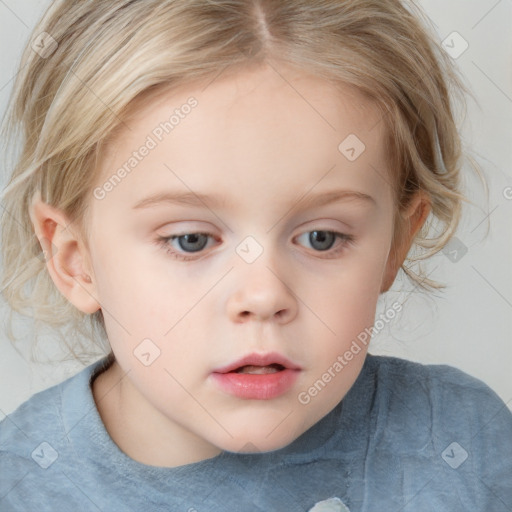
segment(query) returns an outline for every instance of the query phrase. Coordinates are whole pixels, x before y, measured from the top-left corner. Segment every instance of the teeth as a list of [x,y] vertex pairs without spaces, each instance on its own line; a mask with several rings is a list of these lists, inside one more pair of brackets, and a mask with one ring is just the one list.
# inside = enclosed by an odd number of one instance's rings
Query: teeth
[[281,365],[272,364],[274,365],[262,366],[247,365],[240,368],[236,370],[236,373],[253,374],[257,375],[262,374],[268,374],[275,373],[284,369]]

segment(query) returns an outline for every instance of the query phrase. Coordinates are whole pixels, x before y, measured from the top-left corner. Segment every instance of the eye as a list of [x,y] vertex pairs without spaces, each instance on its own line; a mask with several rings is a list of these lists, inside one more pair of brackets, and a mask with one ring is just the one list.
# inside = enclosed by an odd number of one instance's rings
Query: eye
[[185,255],[201,252],[208,245],[209,239],[214,239],[213,235],[206,233],[186,233],[188,234],[174,235],[166,237],[159,237],[158,242],[170,255],[177,259],[186,260],[193,259],[192,257],[188,257]]
[[[186,261],[197,259],[206,247],[213,245],[208,242],[217,238],[213,234],[198,232],[196,233],[187,233],[179,235],[173,235],[165,237],[158,237],[157,242],[169,255],[178,260]],[[313,230],[296,237],[303,244],[307,244],[318,253],[324,253],[327,255],[321,257],[335,257],[353,241],[353,236],[334,231],[326,230]],[[339,240],[338,244],[335,243]]]
[[[323,252],[327,253],[331,256],[335,256],[349,244],[353,241],[353,236],[333,231],[325,230],[314,230],[302,234],[296,239],[303,242],[307,239],[307,244],[317,252]],[[340,242],[335,246],[336,242],[338,238]]]
[[206,245],[208,241],[208,235],[201,233],[192,233],[178,236],[174,236],[170,239],[178,241],[178,246],[182,249],[187,252],[197,252],[202,250]]

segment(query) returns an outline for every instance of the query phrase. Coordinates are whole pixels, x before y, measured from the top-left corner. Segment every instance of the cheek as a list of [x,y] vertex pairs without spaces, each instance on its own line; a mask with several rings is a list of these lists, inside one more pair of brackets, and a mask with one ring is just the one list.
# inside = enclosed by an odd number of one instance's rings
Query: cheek
[[[169,280],[163,278],[159,270],[155,269],[154,258],[148,259],[146,252],[153,251],[153,248],[139,247],[135,244],[122,239],[116,240],[99,236],[95,241],[95,251],[93,255],[94,274],[96,278],[96,287],[100,301],[105,307],[112,306],[115,310],[128,308],[130,314],[143,306],[147,306],[154,301],[147,301],[153,294],[156,298],[158,285],[162,286],[163,282]],[[169,285],[173,285],[172,281]]]
[[[358,251],[344,261],[337,272],[331,272],[319,278],[304,281],[303,296],[308,308],[304,308],[305,315],[311,317],[306,327],[308,331],[305,338],[318,341],[318,347],[323,347],[312,355],[316,360],[316,371],[322,373],[336,361],[337,356],[344,354],[358,338],[364,338],[364,343],[359,343],[360,353],[363,357],[370,339],[367,331],[374,324],[377,301],[379,297],[386,259],[386,251],[381,245],[380,250],[370,251],[366,246],[364,251]],[[356,371],[363,358],[353,358],[358,360],[350,364],[350,371],[344,371],[345,377],[352,369]]]
[[131,342],[152,333],[146,333],[146,326],[155,320],[151,310],[158,301],[158,297],[151,292],[152,284],[147,268],[133,250],[111,240],[102,240],[99,236],[95,243],[95,251],[92,259],[95,281],[95,290],[104,316],[106,330],[112,345],[118,340],[130,338]]
[[[109,251],[97,254],[97,261],[101,261],[101,265],[96,265],[95,274],[97,282],[97,291],[104,316],[107,335],[115,352],[124,352],[129,357],[145,339],[149,339],[159,349],[161,357],[172,350],[179,354],[179,359],[186,360],[191,349],[186,345],[182,346],[184,340],[193,337],[198,340],[205,339],[199,335],[207,312],[200,304],[201,299],[211,286],[211,281],[191,277],[188,273],[176,271],[176,267],[165,263],[165,258],[149,259],[142,252],[123,250],[118,246]],[[195,281],[194,286],[190,286],[191,280]]]
[[[323,348],[315,353],[321,362],[321,366],[327,368],[333,363],[337,356],[343,354],[363,332],[373,326],[378,296],[378,288],[368,288],[364,291],[359,288],[344,288],[343,292],[334,292],[330,294],[330,298],[318,303],[317,316],[322,319],[322,323],[316,322],[316,332],[310,332],[310,339],[319,339],[319,333],[324,332],[318,345],[322,344]],[[360,348],[365,349],[365,344]]]
[[379,252],[368,252],[364,254],[359,251],[348,258],[339,266],[339,271],[329,273],[313,283],[307,285],[310,289],[307,295],[313,307],[323,311],[324,315],[332,320],[332,324],[364,324],[368,321],[372,323],[386,265],[386,257],[381,248]]

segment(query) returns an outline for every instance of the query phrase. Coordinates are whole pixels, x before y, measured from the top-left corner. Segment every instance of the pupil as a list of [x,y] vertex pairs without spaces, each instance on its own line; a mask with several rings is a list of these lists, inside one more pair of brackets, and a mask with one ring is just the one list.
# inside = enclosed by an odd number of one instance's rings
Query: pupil
[[326,231],[312,231],[309,236],[309,240],[312,246],[313,247],[321,251],[327,250],[331,248],[335,240],[335,236],[332,232]]
[[197,234],[189,234],[181,236],[178,238],[181,249],[191,252],[196,252],[202,250],[206,246],[207,240],[207,236],[203,234],[195,233]]

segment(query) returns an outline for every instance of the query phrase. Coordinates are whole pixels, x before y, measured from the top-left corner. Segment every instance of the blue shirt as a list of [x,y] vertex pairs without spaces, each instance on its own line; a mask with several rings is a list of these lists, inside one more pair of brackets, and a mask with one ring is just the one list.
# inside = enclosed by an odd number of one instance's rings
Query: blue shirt
[[97,411],[91,388],[91,379],[103,369],[105,358],[60,384],[36,394],[0,423],[0,511],[79,512],[120,512],[171,511],[194,512],[241,511],[308,511],[319,502],[337,497],[340,508],[317,506],[316,510],[346,510],[342,503],[352,512],[365,511],[393,512],[454,511],[510,512],[512,508],[512,414],[494,392],[480,381],[456,369],[443,365],[423,365],[396,358],[368,355],[360,375],[344,399],[327,415],[287,447],[268,453],[240,454],[225,452],[207,460],[173,468],[150,466],[136,462],[121,451],[109,436]]

